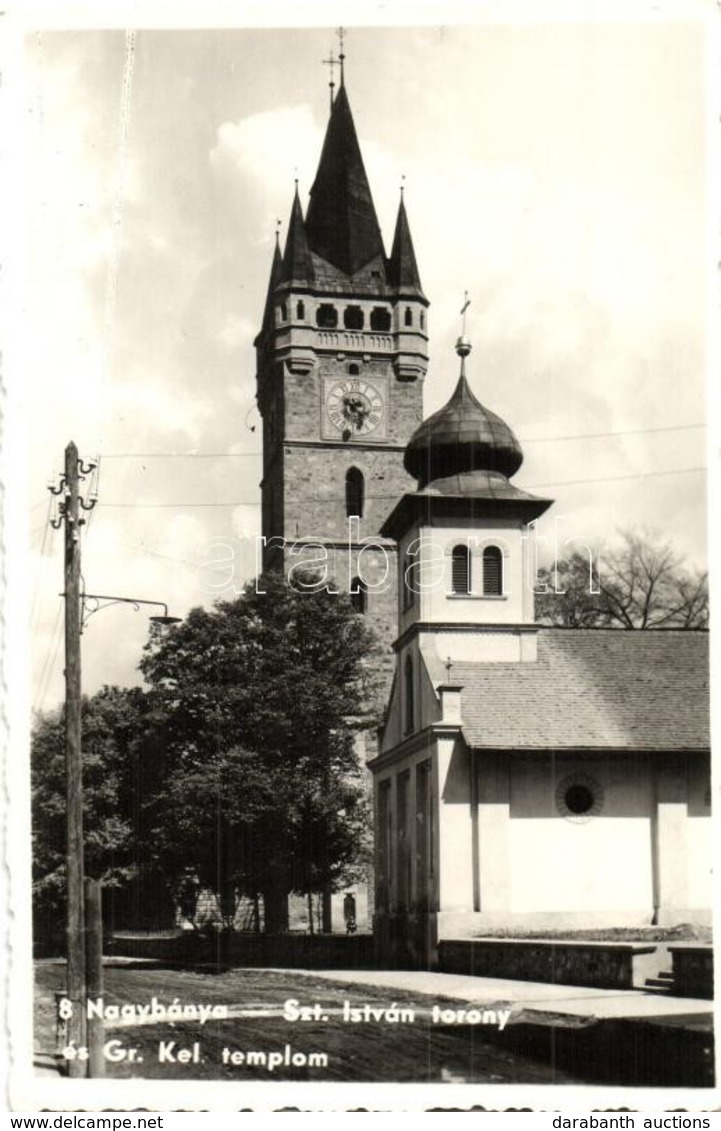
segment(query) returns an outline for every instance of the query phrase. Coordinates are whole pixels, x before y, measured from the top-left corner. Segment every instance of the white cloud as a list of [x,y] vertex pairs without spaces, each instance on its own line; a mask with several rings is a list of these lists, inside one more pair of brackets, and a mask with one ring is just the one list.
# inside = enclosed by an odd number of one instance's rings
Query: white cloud
[[[373,196],[389,251],[402,177],[421,276],[430,301],[430,367],[423,394],[427,414],[447,398],[456,380],[461,298],[469,290],[470,380],[478,396],[529,438],[697,421],[702,410],[703,222],[702,148],[693,126],[699,60],[687,30],[555,29],[490,27],[354,33],[352,105]],[[114,37],[71,35],[50,39],[30,78],[27,189],[31,247],[23,376],[32,402],[33,503],[71,435],[83,452],[257,451],[261,437],[244,426],[254,402],[252,341],[263,308],[276,215],[286,227],[296,174],[304,209],[322,147],[327,107],[325,88],[315,101],[307,59],[324,57],[314,38],[272,37],[275,72],[270,81],[266,58],[240,40],[146,36],[147,67],[136,67],[111,344],[105,323],[107,271],[117,162],[119,92],[124,46],[122,32]],[[101,499],[87,543],[88,578],[115,591],[167,600],[180,612],[211,599],[196,566],[213,538],[245,544],[259,531],[259,459],[108,461],[102,467]],[[703,556],[703,502],[699,477],[685,475],[547,489],[577,528],[599,537],[630,521],[664,526],[698,560]],[[612,476],[701,463],[698,432],[528,445],[520,485]],[[83,642],[88,687],[131,679],[146,631],[146,619],[123,608],[98,615]],[[61,575],[60,532],[39,573],[38,668],[51,647]],[[61,693],[60,659],[49,699]],[[674,84],[661,63],[674,60]],[[250,575],[243,559],[236,581]]]
[[227,312],[223,323],[217,334],[217,339],[227,350],[238,350],[242,347],[252,345],[253,340],[258,331],[258,327],[254,325],[248,318],[240,316],[233,312]]
[[[285,107],[261,113],[236,121],[226,121],[218,127],[216,144],[209,154],[210,166],[221,176],[231,176],[238,179],[244,193],[248,193],[256,207],[261,204],[266,212],[273,201],[288,202],[294,176],[298,179],[302,191],[307,191],[314,177],[323,139],[323,132],[307,104],[294,107]],[[254,238],[257,244],[269,244],[273,235],[267,227]],[[286,224],[286,214],[279,218]]]
[[136,380],[128,379],[113,386],[105,403],[106,415],[109,419],[127,421],[136,417],[145,418],[152,423],[153,429],[157,433],[173,434],[180,432],[187,436],[190,445],[197,444],[202,432],[203,423],[213,411],[213,405],[202,397],[190,395],[185,389],[181,397],[172,386],[172,381],[164,382],[156,380],[152,383],[140,377]]
[[232,513],[232,519],[233,529],[236,536],[255,540],[259,536],[261,531],[260,518],[260,506],[249,505],[245,505],[240,507],[235,508]]

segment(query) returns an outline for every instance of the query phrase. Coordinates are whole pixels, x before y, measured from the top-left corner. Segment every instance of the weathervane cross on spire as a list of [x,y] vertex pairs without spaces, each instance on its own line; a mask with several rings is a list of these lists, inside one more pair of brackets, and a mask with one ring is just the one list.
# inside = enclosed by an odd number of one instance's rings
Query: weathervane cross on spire
[[461,360],[461,376],[465,377],[465,360],[471,351],[471,345],[466,336],[466,312],[471,301],[468,296],[468,292],[464,290],[464,302],[460,312],[462,317],[462,332],[456,343],[456,351]]
[[344,86],[344,59],[345,61],[344,44],[345,30],[343,27],[339,27],[336,33],[338,36],[340,48],[339,52],[340,74],[340,85]]
[[329,84],[330,92],[330,106],[333,107],[335,85],[334,78],[334,67],[337,65],[338,61],[334,56],[332,48],[327,59],[322,61],[324,64],[329,66],[330,70],[330,80]]
[[462,337],[466,337],[466,312],[471,302],[468,296],[468,292],[467,289],[464,293],[464,303],[460,312],[462,316]]

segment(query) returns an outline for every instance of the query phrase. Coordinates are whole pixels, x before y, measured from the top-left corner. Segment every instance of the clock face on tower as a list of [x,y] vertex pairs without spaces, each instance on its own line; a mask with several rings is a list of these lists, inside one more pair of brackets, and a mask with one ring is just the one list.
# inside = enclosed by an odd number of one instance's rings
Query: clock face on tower
[[330,438],[342,437],[347,441],[357,437],[371,440],[384,439],[386,432],[386,389],[384,381],[353,376],[325,378],[323,404],[323,436]]

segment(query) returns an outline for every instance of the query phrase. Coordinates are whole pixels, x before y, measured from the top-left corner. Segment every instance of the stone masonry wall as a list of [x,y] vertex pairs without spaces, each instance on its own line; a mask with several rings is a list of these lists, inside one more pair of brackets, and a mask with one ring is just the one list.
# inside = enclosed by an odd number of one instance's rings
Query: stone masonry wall
[[[298,375],[286,368],[284,381],[285,397],[284,422],[284,435],[286,439],[303,440],[318,440],[321,435],[323,379],[328,377],[340,379],[349,377],[348,366],[355,363],[360,369],[359,379],[381,378],[387,383],[388,397],[386,409],[386,443],[405,446],[415,430],[422,423],[422,381],[403,382],[396,378],[390,359],[374,359],[364,362],[360,358],[320,356],[310,373]],[[362,440],[373,446],[372,435]]]
[[[377,536],[380,528],[402,494],[415,490],[415,482],[402,466],[402,453],[397,450],[363,448],[350,445],[303,447],[289,446],[285,448],[285,492],[283,526],[286,538],[323,538],[346,543]],[[353,466],[361,471],[365,481],[365,501],[362,519],[350,525],[346,510],[346,474]]]

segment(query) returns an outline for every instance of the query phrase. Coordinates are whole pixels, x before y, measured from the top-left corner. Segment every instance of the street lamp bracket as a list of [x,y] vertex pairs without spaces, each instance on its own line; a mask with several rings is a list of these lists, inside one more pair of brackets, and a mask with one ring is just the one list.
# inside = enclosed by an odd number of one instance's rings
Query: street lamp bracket
[[141,605],[147,605],[162,608],[163,613],[149,617],[152,623],[167,626],[180,622],[181,618],[168,615],[168,607],[166,603],[158,601],[110,595],[100,595],[83,593],[81,595],[81,614],[80,619],[82,632],[89,618],[97,612],[116,604],[129,604],[138,612]]

